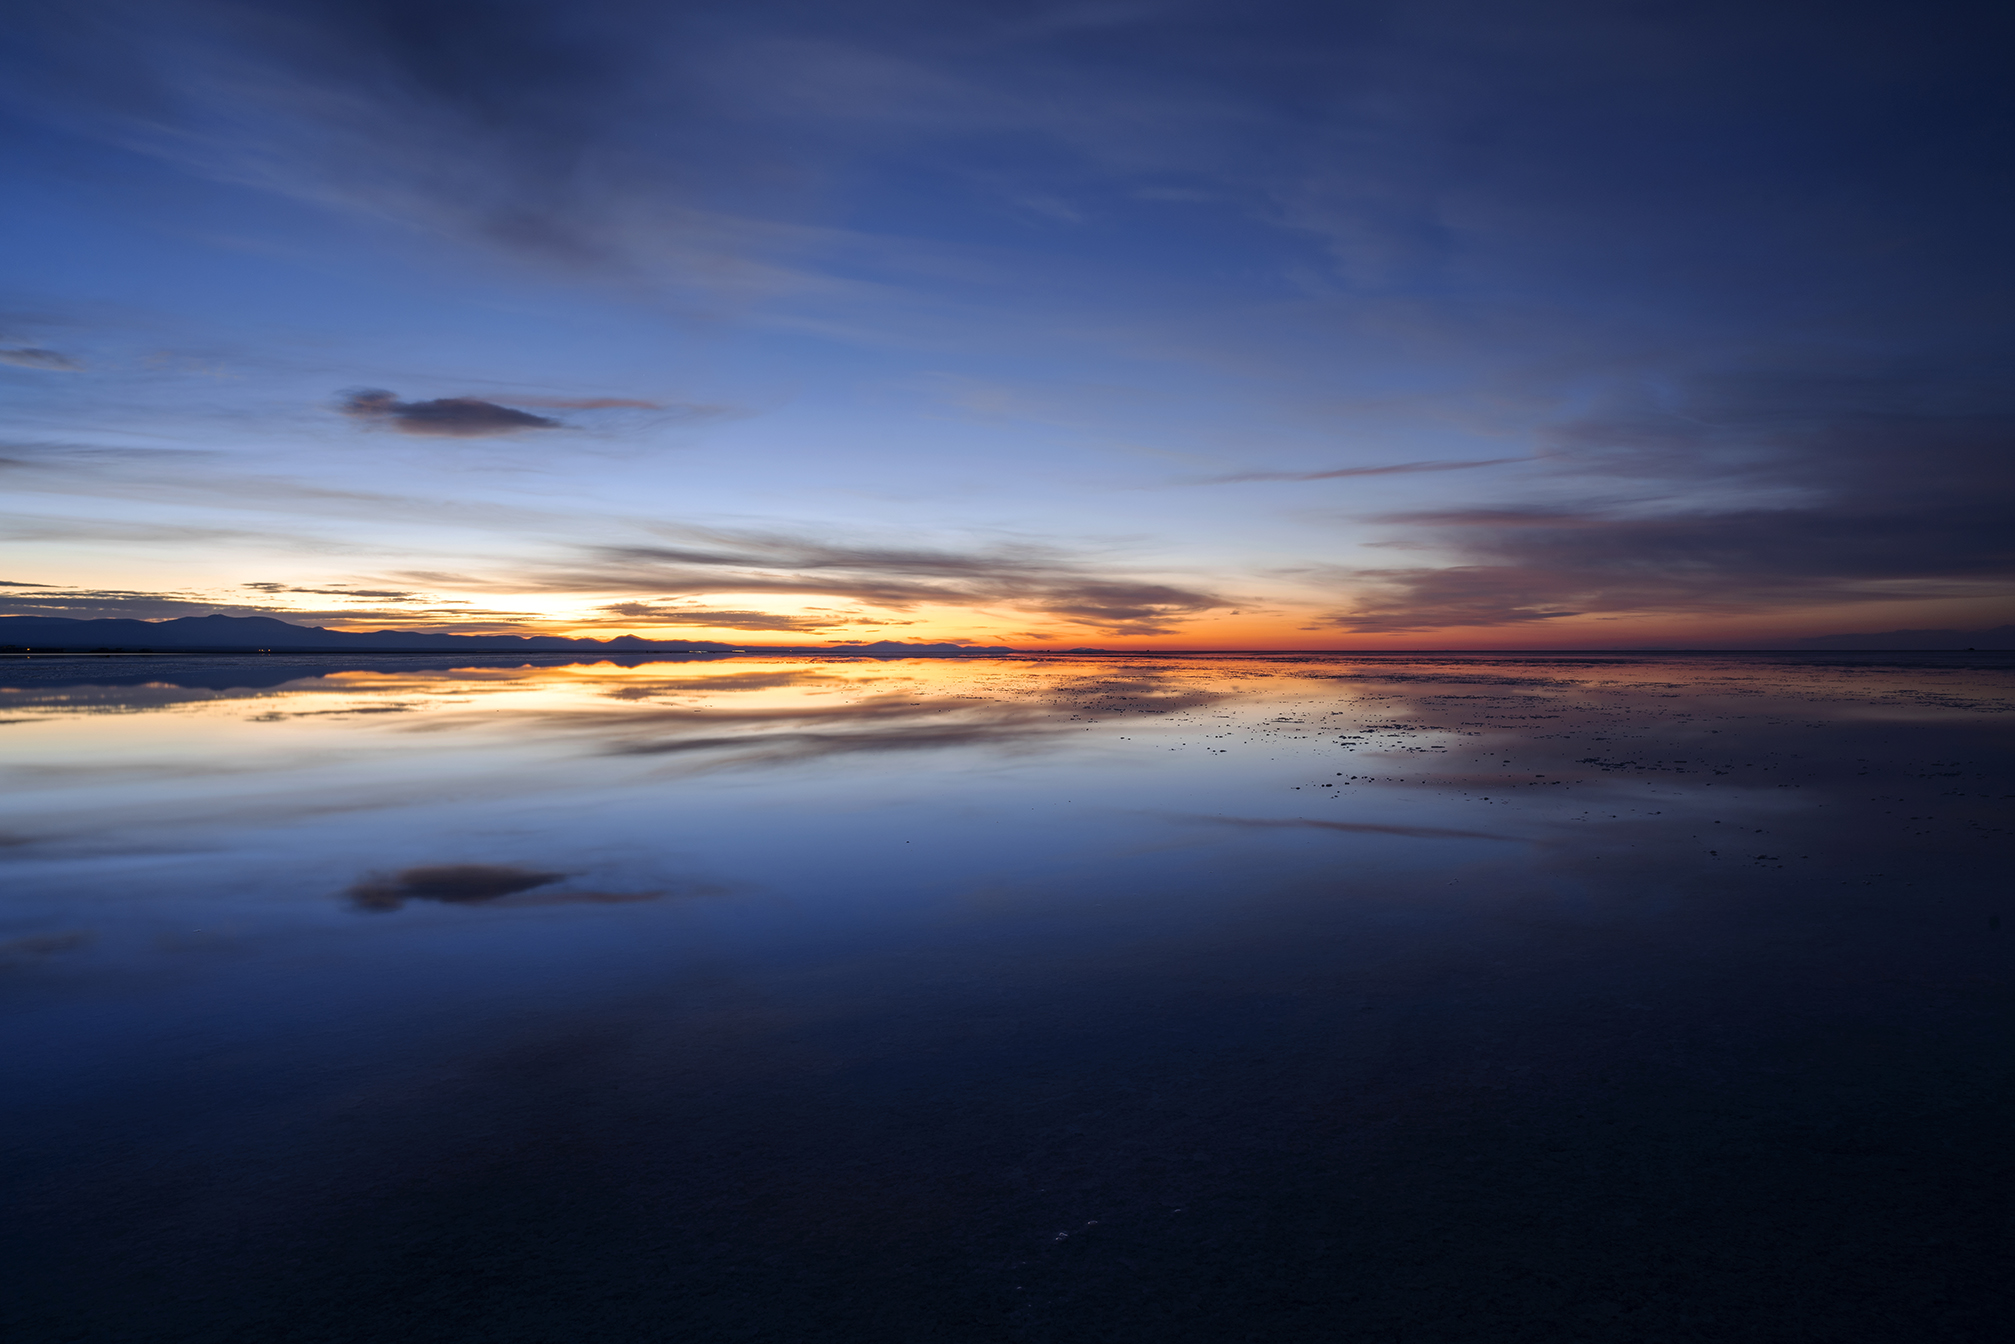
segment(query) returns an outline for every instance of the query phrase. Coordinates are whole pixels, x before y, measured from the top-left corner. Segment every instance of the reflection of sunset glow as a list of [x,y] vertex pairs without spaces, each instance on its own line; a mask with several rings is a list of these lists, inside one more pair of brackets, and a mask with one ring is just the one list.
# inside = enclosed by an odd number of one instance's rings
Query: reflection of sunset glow
[[[2006,956],[1985,921],[2004,883],[2006,658],[1434,656],[866,659],[39,658],[0,664],[10,769],[0,781],[7,897],[0,972],[26,1013],[12,1058],[59,1061],[69,1116],[109,1110],[148,1131],[128,1187],[189,1167],[154,1138],[156,1115],[201,1114],[231,1155],[196,1176],[242,1169],[243,1116],[278,1115],[303,1158],[258,1167],[265,1209],[275,1169],[303,1167],[348,1218],[359,1150],[423,1112],[420,1170],[465,1172],[471,1143],[536,1128],[588,1153],[584,1223],[602,1226],[606,1171],[648,1183],[680,1105],[725,1118],[719,1152],[780,1113],[761,1158],[863,1131],[863,1096],[904,1125],[891,1170],[909,1170],[917,1115],[941,1127],[988,1106],[955,1156],[960,1173],[998,1166],[1001,1133],[1054,1164],[1093,1144],[1098,1196],[1138,1176],[1130,1226],[1167,1224],[1168,1171],[1196,1180],[1201,1089],[1232,1172],[1224,1204],[1243,1209],[1253,1155],[1281,1153],[1280,1189],[1302,1191],[1318,1147],[1338,1162],[1456,1080],[1459,1133],[1510,1089],[1509,1127],[1592,1108],[1609,1143],[1613,1076],[1684,1029],[1690,1054],[1736,1080],[1773,1005],[1796,1004],[1775,1057],[1805,1059],[1818,1003],[1856,1022],[1871,991],[1950,1023],[1943,988],[1987,984]],[[466,1243],[469,1183],[411,1194]],[[1047,1191],[1013,1178],[984,1200],[1034,1199],[1006,1235],[1050,1226]],[[522,1173],[551,1170],[541,1154],[482,1179],[521,1226]],[[1786,1142],[1802,1154],[1843,1093],[1828,1085]],[[1632,1133],[1696,1102],[1705,1071],[1693,1069]],[[1563,1179],[1565,1221],[1580,1232],[1587,1174],[1578,1159]],[[1864,1034],[1842,1032],[1852,1087],[1866,1089]],[[1157,1124],[1175,1161],[1142,1163],[1136,1137]],[[1562,1074],[1595,1074],[1584,1104],[1559,1105]],[[1293,1143],[1238,1146],[1284,1114]],[[1973,1038],[1934,1086],[1977,1074]],[[1361,1121],[1336,1138],[1339,1098],[1362,1097]],[[830,1223],[823,1172],[807,1180],[817,1225]],[[102,1170],[108,1147],[85,1136],[76,1169]],[[1914,1076],[1897,1089],[1914,1128],[1925,1089]],[[147,1103],[186,1085],[208,1112]],[[1371,1181],[1338,1196],[1352,1219]]]
[[[0,704],[14,717],[16,777],[36,789],[96,778],[106,768],[224,777],[296,756],[320,769],[366,769],[373,758],[424,759],[427,770],[491,769],[476,759],[503,754],[554,763],[586,754],[683,768],[923,750],[1012,752],[1169,741],[1186,751],[1212,731],[1290,710],[1269,732],[1312,737],[1383,716],[1405,718],[1409,733],[1439,728],[1438,753],[1482,731],[1528,730],[1569,711],[1586,694],[1645,696],[1679,714],[1693,697],[1766,694],[1779,678],[1768,662],[1543,656],[1489,658],[1446,656],[1297,658],[737,659],[718,661],[591,661],[509,665],[351,667],[238,690],[179,687],[168,679],[135,686],[70,686],[44,693],[23,684],[0,691]],[[1805,672],[1808,681],[1856,696],[1894,679],[1889,714],[1919,712],[1923,675],[1844,667]],[[1506,693],[1529,698],[1520,713],[1478,708],[1469,701]],[[482,791],[516,787],[508,775],[472,784]]]

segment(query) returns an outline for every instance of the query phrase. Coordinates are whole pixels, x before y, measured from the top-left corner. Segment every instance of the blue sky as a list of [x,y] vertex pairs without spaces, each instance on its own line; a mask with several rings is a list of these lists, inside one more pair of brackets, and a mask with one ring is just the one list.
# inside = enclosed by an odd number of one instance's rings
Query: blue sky
[[1168,4],[106,3],[87,0],[21,18],[7,42],[0,390],[8,402],[7,611],[80,617],[259,613],[336,626],[661,634],[760,642],[951,638],[1039,647],[1577,647],[1648,643],[1761,644],[1836,631],[1984,627],[2011,620],[2008,194],[2007,17],[1985,4]]

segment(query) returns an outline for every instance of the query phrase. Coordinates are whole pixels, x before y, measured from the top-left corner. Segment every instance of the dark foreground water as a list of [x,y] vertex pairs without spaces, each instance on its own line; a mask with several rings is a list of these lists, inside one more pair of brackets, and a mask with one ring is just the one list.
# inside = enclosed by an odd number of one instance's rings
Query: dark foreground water
[[1649,655],[472,663],[465,658],[56,658],[0,664],[8,787],[1,941],[10,1339],[30,1342],[1121,1341],[1971,1341],[2006,1337],[2013,1230],[2015,659],[2007,655]]

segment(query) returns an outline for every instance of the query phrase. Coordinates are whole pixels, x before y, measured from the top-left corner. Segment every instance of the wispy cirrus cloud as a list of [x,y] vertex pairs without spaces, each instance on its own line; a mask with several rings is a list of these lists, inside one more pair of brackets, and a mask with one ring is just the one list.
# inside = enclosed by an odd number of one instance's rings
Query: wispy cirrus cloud
[[660,626],[687,626],[720,629],[813,633],[835,630],[850,624],[881,624],[864,620],[774,613],[752,610],[725,610],[631,602],[604,604],[599,610],[612,619],[610,624]]
[[52,371],[81,371],[85,365],[72,357],[53,350],[36,347],[0,348],[0,362],[19,367]]
[[339,597],[371,601],[407,602],[437,600],[432,595],[406,590],[352,588],[343,586],[331,587],[306,587],[264,582],[253,582],[240,585],[244,589],[275,594],[284,593]]
[[1191,484],[1224,484],[1278,481],[1297,482],[1469,470],[1538,460],[1528,455],[1464,461],[1430,461],[1297,472],[1289,471],[1249,471],[1197,478]]
[[150,591],[62,588],[36,584],[36,591],[10,594],[0,599],[0,614],[85,619],[125,619],[154,620],[215,614],[272,616],[291,615],[267,603],[244,603],[213,599],[192,590]]
[[1388,514],[1398,544],[1440,551],[1454,564],[1334,568],[1331,581],[1357,589],[1356,604],[1325,619],[1325,627],[1365,633],[1423,632],[1445,627],[1526,625],[1584,614],[1764,611],[1902,598],[1971,600],[2015,609],[2015,481],[2006,468],[2015,433],[2015,399],[1990,380],[1865,371],[1852,379],[1825,370],[1706,378],[1678,394],[1626,402],[1561,428],[1556,445],[1583,498]]
[[653,597],[738,593],[847,598],[897,612],[931,604],[973,608],[999,606],[1046,616],[1103,633],[1155,635],[1175,633],[1181,620],[1228,605],[1215,594],[1177,585],[1097,573],[1080,558],[1058,548],[1024,545],[969,552],[845,544],[783,534],[689,529],[682,534],[694,544],[600,547],[586,553],[582,565],[554,568],[528,578],[535,591],[649,594]]
[[[0,585],[20,590],[0,597],[0,615],[52,617],[82,620],[123,619],[152,621],[214,615],[271,617],[306,626],[386,628],[454,634],[543,633],[540,612],[479,608],[469,601],[424,593],[337,587],[315,588],[257,583],[238,586],[259,596],[245,601],[236,590],[122,590],[40,585]],[[357,600],[354,606],[302,608],[271,599],[293,594],[328,596]]]
[[[113,448],[74,442],[18,442],[1,445],[0,469],[9,472],[12,492],[144,502],[158,512],[165,508],[288,516],[296,525],[303,520],[355,522],[368,519],[460,525],[504,533],[547,532],[564,523],[566,515],[549,508],[489,499],[359,489],[347,478],[320,482],[249,470],[226,453],[184,448]],[[103,518],[70,520],[46,516],[17,524],[36,529],[33,535],[94,537],[172,535],[175,525]],[[261,534],[206,525],[190,528],[190,536],[249,537]],[[268,531],[264,538],[277,541],[290,534]]]

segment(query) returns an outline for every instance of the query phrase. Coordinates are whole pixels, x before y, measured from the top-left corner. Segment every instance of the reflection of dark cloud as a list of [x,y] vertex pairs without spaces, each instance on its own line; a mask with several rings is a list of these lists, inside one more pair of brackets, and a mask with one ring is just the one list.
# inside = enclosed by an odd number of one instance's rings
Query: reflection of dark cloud
[[559,421],[475,398],[457,397],[410,402],[399,401],[393,393],[379,390],[362,390],[349,394],[341,408],[343,413],[357,418],[382,420],[402,432],[417,435],[457,437],[480,437],[559,427]]
[[347,893],[352,903],[362,910],[389,911],[400,909],[408,901],[417,900],[459,904],[486,903],[562,880],[564,873],[543,872],[515,866],[479,864],[417,866],[389,875],[371,875],[354,884]]
[[[371,874],[351,886],[346,893],[351,903],[360,910],[382,913],[400,910],[408,900],[464,905],[506,905],[517,907],[575,904],[609,905],[655,901],[669,894],[664,890],[626,891],[582,890],[540,891],[568,875],[510,865],[454,864],[411,867],[391,874]],[[709,883],[687,882],[677,884],[677,894],[694,897],[726,894],[731,888]]]
[[0,941],[0,965],[27,962],[83,948],[93,941],[95,934],[85,930],[69,930],[60,932],[25,936]]
[[1171,818],[1190,824],[1210,824],[1246,829],[1311,829],[1356,834],[1370,834],[1429,839],[1473,839],[1523,843],[1519,837],[1455,829],[1298,819],[1280,819],[1185,815]]

